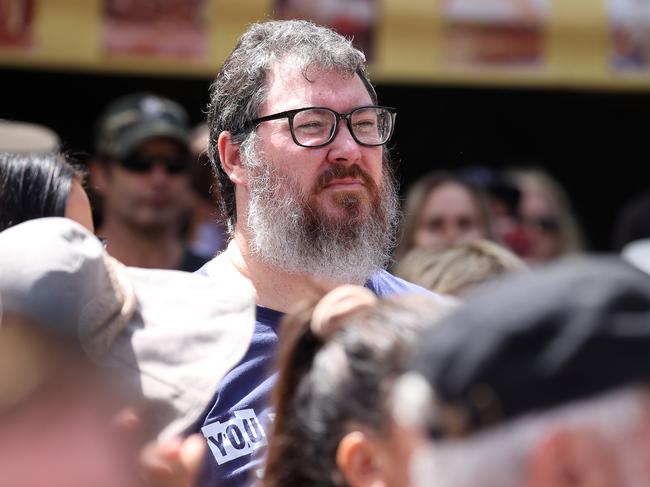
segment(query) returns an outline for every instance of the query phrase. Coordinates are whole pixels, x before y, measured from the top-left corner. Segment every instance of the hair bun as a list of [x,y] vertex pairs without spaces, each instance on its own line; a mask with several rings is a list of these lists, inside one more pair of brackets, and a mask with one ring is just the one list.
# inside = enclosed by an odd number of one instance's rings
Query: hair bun
[[316,305],[312,314],[311,325],[311,330],[313,334],[320,338],[325,340],[331,337],[340,327],[343,318],[360,309],[367,308],[373,306],[378,300],[374,293],[364,287],[353,285],[343,285],[334,289],[325,295]]

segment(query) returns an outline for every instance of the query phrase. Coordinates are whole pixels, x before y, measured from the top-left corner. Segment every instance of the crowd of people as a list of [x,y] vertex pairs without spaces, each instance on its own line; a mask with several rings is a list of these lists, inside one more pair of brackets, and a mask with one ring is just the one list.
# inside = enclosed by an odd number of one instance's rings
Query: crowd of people
[[112,102],[98,120],[94,155],[81,165],[59,151],[60,137],[45,126],[0,120],[0,486],[133,487],[245,486],[454,487],[636,487],[650,482],[648,425],[650,365],[645,347],[650,335],[650,243],[644,195],[624,209],[616,234],[616,254],[590,256],[566,193],[558,182],[539,168],[522,167],[499,171],[483,168],[426,174],[408,188],[402,205],[387,146],[395,128],[397,108],[382,105],[368,75],[364,54],[336,32],[306,21],[284,20],[254,23],[242,35],[212,83],[206,123],[193,128],[182,105],[154,93],[131,93]]

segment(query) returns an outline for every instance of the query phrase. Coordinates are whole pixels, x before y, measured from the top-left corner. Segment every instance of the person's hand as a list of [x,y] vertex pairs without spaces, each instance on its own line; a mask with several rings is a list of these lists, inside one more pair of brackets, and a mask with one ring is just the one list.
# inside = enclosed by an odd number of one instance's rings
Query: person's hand
[[200,434],[193,434],[186,438],[175,438],[162,442],[152,442],[142,450],[141,461],[146,487],[190,487],[194,486],[202,465],[205,456],[206,442]]

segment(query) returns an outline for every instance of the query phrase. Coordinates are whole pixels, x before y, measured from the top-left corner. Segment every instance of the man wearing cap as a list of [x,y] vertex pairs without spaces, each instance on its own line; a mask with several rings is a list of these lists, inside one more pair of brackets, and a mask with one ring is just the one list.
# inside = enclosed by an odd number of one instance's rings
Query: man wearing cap
[[91,162],[91,174],[93,185],[102,199],[102,217],[97,233],[107,239],[108,251],[119,260],[131,266],[195,271],[206,261],[189,250],[182,237],[182,226],[189,210],[191,196],[189,172],[191,161],[189,149],[189,122],[185,110],[173,101],[153,94],[141,93],[119,98],[110,104],[99,121],[96,146],[98,160]]
[[397,193],[386,146],[393,132],[396,110],[378,104],[377,95],[367,77],[364,55],[341,36],[328,29],[303,21],[270,21],[252,25],[224,63],[212,87],[208,116],[210,132],[209,155],[218,176],[221,209],[232,238],[225,252],[204,266],[200,272],[218,280],[228,266],[251,280],[256,290],[257,328],[246,356],[225,378],[202,428],[213,456],[205,485],[244,485],[263,474],[261,459],[267,443],[265,431],[273,420],[273,412],[268,406],[269,395],[276,379],[272,369],[281,317],[295,304],[341,284],[363,284],[377,295],[427,291],[394,277],[382,269],[389,259],[398,222]]
[[650,278],[621,260],[610,257],[565,261],[528,275],[513,276],[468,299],[464,305],[421,336],[412,370],[397,382],[394,397],[394,415],[404,434],[414,430],[425,438],[425,444],[412,456],[411,486],[480,487],[637,487],[650,485]]

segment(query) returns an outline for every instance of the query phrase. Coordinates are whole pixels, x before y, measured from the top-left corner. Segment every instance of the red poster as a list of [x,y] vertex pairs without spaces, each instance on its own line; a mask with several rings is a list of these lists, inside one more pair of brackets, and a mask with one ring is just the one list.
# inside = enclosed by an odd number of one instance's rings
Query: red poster
[[0,48],[29,48],[33,46],[34,15],[35,9],[35,0],[0,0]]
[[205,16],[206,0],[104,0],[103,37],[103,48],[109,54],[114,54],[159,57],[180,57],[203,58],[206,53],[206,37]]
[[372,61],[374,54],[374,38],[377,19],[377,9],[376,0],[276,0],[274,10],[278,19],[306,19],[332,28],[341,34],[352,39],[355,46],[364,52],[368,61]]

